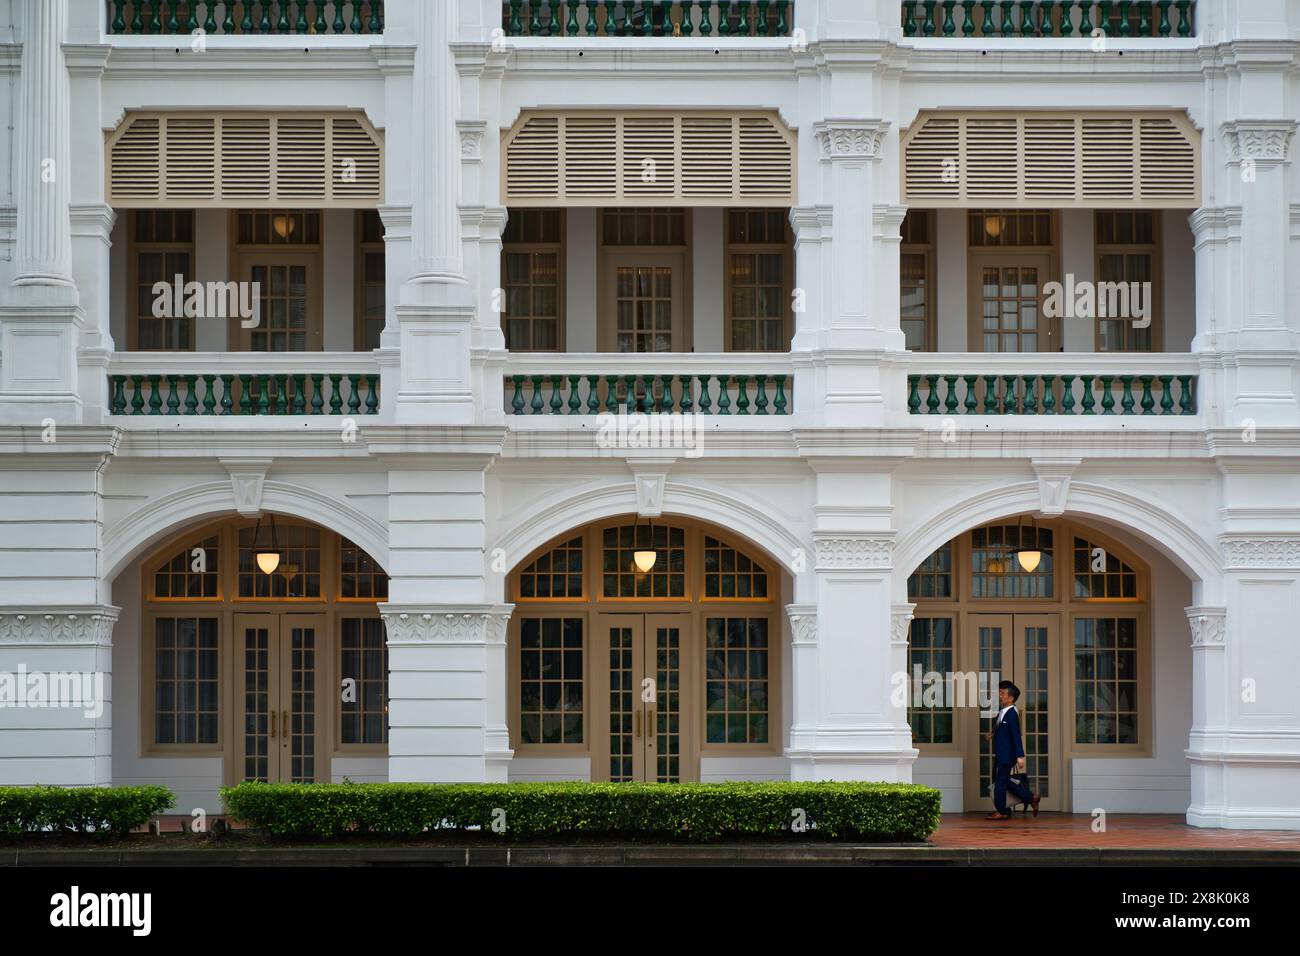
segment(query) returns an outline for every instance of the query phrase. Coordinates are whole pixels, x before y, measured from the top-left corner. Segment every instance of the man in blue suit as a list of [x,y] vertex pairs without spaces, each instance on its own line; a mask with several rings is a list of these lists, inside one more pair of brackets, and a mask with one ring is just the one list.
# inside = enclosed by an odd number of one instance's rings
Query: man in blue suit
[[1027,786],[1011,780],[1012,768],[1023,772],[1025,765],[1025,752],[1023,748],[1019,716],[1015,704],[1021,692],[1013,682],[1004,680],[999,683],[999,698],[1000,708],[994,729],[988,736],[992,738],[995,761],[995,772],[993,790],[995,812],[985,818],[991,820],[1005,820],[1013,817],[1006,804],[1006,794],[1009,789],[1020,803],[1030,803],[1034,817],[1038,815],[1040,797],[1031,792]]

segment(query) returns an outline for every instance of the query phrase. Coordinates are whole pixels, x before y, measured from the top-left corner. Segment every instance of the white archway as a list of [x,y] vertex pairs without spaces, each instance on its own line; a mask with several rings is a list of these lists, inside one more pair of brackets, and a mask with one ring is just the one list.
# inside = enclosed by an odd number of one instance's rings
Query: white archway
[[[1192,582],[1194,604],[1215,604],[1223,602],[1223,585],[1220,555],[1217,545],[1196,531],[1188,519],[1129,493],[1095,483],[1074,481],[1070,484],[1066,515],[1090,517],[1137,537],[1167,557]],[[895,575],[895,588],[905,587],[907,576],[936,549],[965,532],[991,522],[1021,514],[1040,511],[1042,503],[1039,485],[1035,480],[986,489],[929,514],[899,531],[893,566],[904,573]]]
[[[148,503],[104,531],[102,552],[104,573],[102,580],[109,586],[124,569],[153,547],[188,527],[216,517],[235,514],[237,510],[232,484],[227,480],[208,482],[174,491]],[[387,529],[384,525],[345,502],[297,484],[266,480],[262,488],[261,510],[304,519],[348,537],[386,569],[389,565]]]

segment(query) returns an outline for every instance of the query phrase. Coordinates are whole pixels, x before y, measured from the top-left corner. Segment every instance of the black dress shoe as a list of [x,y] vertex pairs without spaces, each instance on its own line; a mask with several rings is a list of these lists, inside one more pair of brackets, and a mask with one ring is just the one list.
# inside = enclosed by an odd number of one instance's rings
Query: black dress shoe
[[1037,818],[1039,811],[1040,795],[1034,794],[1031,801],[1032,813],[1033,817]]

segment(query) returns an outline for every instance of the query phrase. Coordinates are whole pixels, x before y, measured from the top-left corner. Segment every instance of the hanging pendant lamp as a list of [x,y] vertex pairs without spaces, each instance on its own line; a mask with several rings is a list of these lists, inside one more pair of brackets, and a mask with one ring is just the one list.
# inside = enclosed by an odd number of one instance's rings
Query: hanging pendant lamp
[[282,556],[277,545],[275,529],[274,514],[270,515],[271,534],[271,545],[270,549],[258,547],[260,529],[261,518],[260,515],[255,529],[253,548],[256,562],[260,570],[268,576],[274,573],[280,564]]
[[1039,547],[1039,537],[1037,527],[1031,514],[1030,518],[1031,546],[1025,548],[1023,530],[1023,514],[1017,524],[1018,531],[1019,545],[1013,553],[1016,557],[1021,568],[1028,573],[1032,573],[1037,570],[1044,555]]
[[643,549],[639,547],[639,514],[634,527],[634,544],[639,548],[634,553],[634,564],[639,571],[644,574],[650,573],[657,563],[657,552],[654,548],[653,533],[653,520],[649,519],[650,549]]

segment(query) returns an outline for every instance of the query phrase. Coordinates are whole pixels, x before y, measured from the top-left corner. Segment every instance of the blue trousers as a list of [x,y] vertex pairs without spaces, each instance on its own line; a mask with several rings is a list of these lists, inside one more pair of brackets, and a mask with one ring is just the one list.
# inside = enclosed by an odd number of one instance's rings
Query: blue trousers
[[997,763],[993,789],[993,794],[996,812],[1005,814],[1009,812],[1006,803],[1006,794],[1008,790],[1018,799],[1017,803],[1027,803],[1031,801],[1033,795],[1028,787],[1010,779],[1010,775],[1016,765]]

